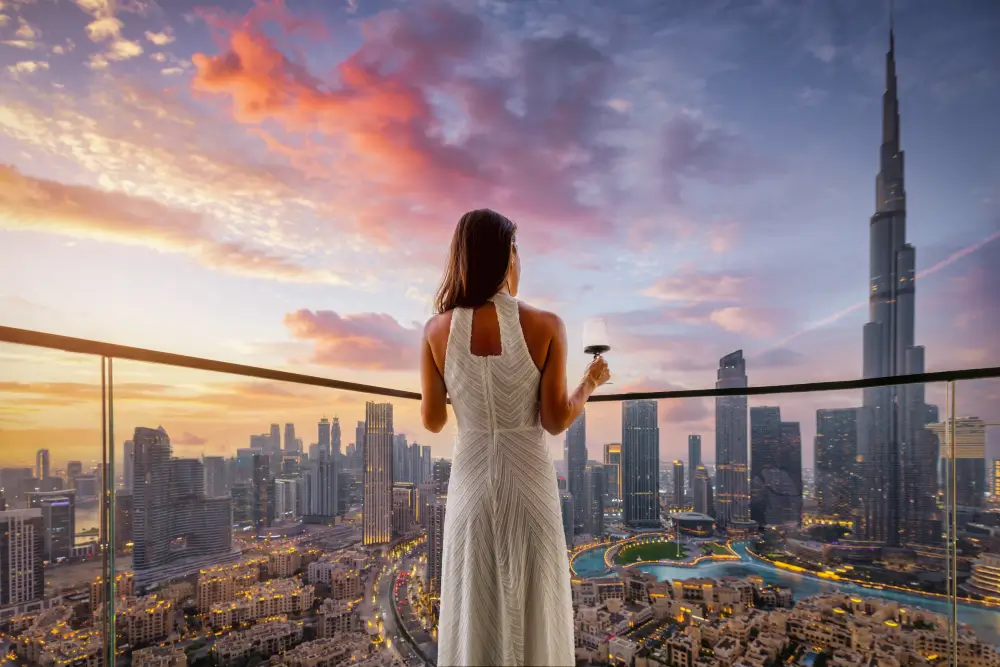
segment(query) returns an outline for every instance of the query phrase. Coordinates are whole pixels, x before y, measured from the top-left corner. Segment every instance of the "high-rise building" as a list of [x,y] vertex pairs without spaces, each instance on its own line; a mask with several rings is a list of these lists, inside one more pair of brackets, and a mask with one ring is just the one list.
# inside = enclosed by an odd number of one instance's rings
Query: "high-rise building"
[[358,468],[363,469],[364,467],[364,457],[365,437],[366,429],[364,421],[358,421],[356,427],[356,440],[355,438],[356,455],[358,459]]
[[574,534],[582,534],[585,530],[587,509],[583,501],[585,497],[585,487],[584,474],[588,457],[586,445],[586,410],[583,410],[566,431],[565,436],[565,447],[568,489],[574,499]]
[[604,519],[607,475],[603,465],[590,465],[585,468],[584,477],[584,532],[594,536],[601,536],[604,532]]
[[420,445],[414,442],[409,445],[408,454],[408,463],[407,467],[408,477],[407,481],[413,484],[418,484],[422,482],[421,476],[422,460]]
[[298,440],[296,437],[294,424],[286,422],[284,432],[284,453],[288,456],[296,456],[301,453],[298,444]]
[[392,459],[393,482],[408,481],[409,476],[408,471],[409,458],[408,457],[408,442],[404,433],[394,434],[393,440]]
[[426,445],[421,447],[421,476],[420,483],[429,483],[432,479],[432,466],[431,447]]
[[676,508],[682,508],[685,504],[685,486],[684,463],[678,459],[673,461],[673,483],[672,506]]
[[[928,424],[927,429],[936,435],[941,444],[941,474],[947,489],[954,483],[956,505],[981,508],[987,490],[985,450],[987,427],[1000,426],[1000,423],[987,422],[977,417],[959,417],[958,419]],[[955,460],[954,478],[952,481],[951,462],[953,456]],[[952,421],[954,421],[954,447],[952,447]]]
[[444,528],[447,498],[446,496],[438,496],[436,500],[431,507],[427,536],[427,580],[432,597],[440,596],[442,568]]
[[688,455],[689,485],[693,490],[694,484],[694,473],[702,463],[701,448],[701,435],[692,434],[688,436]]
[[115,550],[119,552],[125,550],[127,546],[132,544],[134,539],[134,498],[131,491],[121,490],[115,493],[115,525],[114,540]]
[[[743,395],[716,397],[716,454],[715,458],[716,472],[716,519],[721,526],[728,527],[732,524],[747,522],[750,517],[747,460],[747,397]],[[735,388],[744,388],[748,386],[745,362],[741,349],[722,358],[719,363],[716,389]]]
[[135,472],[133,526],[134,539],[133,566],[138,586],[147,585],[164,576],[173,576],[184,572],[187,567],[195,568],[213,558],[231,554],[231,502],[228,497],[206,498],[204,490],[204,468],[197,459],[173,459],[169,437],[162,427],[156,429],[136,427],[133,437],[135,448]]
[[229,495],[226,474],[226,461],[224,457],[220,456],[202,456],[202,463],[204,470],[204,485],[206,497],[225,497]]
[[622,489],[621,474],[621,443],[608,443],[604,445],[604,466],[607,476],[607,492],[611,504],[616,507],[620,507]]
[[802,464],[801,430],[799,422],[782,422],[779,442],[777,466],[782,473],[781,478],[783,487],[775,497],[780,499],[781,524],[801,524],[802,514],[803,483]]
[[339,421],[339,417],[335,416],[331,423],[331,453],[333,454],[333,458],[339,460],[343,455],[341,426]]
[[255,511],[255,502],[254,493],[255,487],[253,483],[240,482],[231,487],[230,492],[232,500],[233,518],[233,524],[242,528],[254,525]]
[[656,400],[623,401],[622,408],[622,445],[621,450],[623,518],[626,525],[632,527],[657,527],[661,526],[659,495],[659,433]]
[[575,513],[574,504],[574,499],[571,493],[567,491],[560,492],[560,504],[563,524],[564,536],[567,547],[573,546],[574,541],[574,517]]
[[[763,526],[769,523],[767,513],[771,504],[772,484],[777,481],[778,452],[781,435],[781,423],[780,408],[772,406],[750,407],[751,485],[750,519]],[[770,523],[778,523],[773,515]]]
[[393,451],[394,437],[392,404],[368,402],[366,406],[364,462],[363,541],[365,545],[386,543],[392,540],[392,494],[393,472]]
[[707,470],[704,465],[699,465],[692,476],[693,480],[693,499],[694,511],[697,513],[710,515],[709,498],[709,492],[710,482]]
[[252,460],[253,470],[252,477],[253,499],[252,520],[258,535],[264,532],[266,528],[271,526],[273,515],[271,510],[273,506],[270,496],[271,477],[270,472],[270,457],[266,454],[254,454]]
[[418,502],[416,486],[410,482],[393,483],[392,494],[392,528],[394,536],[402,536],[407,534],[416,520],[418,512]]
[[48,449],[39,449],[36,453],[36,463],[35,476],[40,481],[48,480],[50,476],[50,455]]
[[134,442],[131,440],[125,440],[123,447],[123,488],[130,493],[134,487],[135,451]]
[[[904,154],[900,142],[900,120],[895,61],[894,34],[890,25],[889,48],[886,58],[886,88],[883,95],[882,138],[876,188],[875,212],[870,221],[870,265],[869,320],[863,330],[863,374],[865,378],[879,378],[924,372],[924,349],[914,344],[915,304],[915,248],[906,241],[906,197],[904,183]],[[937,491],[925,469],[926,449],[933,444],[925,437],[917,438],[926,423],[927,412],[924,403],[924,385],[911,385],[867,388],[863,390],[863,405],[867,412],[858,450],[858,465],[862,483],[855,533],[866,540],[893,546],[909,540],[921,541],[919,535],[933,532],[936,521],[927,499]]]
[[43,522],[43,558],[52,564],[61,559],[71,558],[75,536],[75,491],[29,492],[27,496],[29,508],[41,510]]
[[74,482],[76,477],[82,474],[83,470],[82,463],[79,461],[69,461],[67,464],[67,479],[71,488],[75,488]]
[[817,424],[814,444],[816,493],[819,512],[823,516],[845,521],[850,519],[860,491],[856,465],[858,446],[859,410],[855,408],[841,409],[819,409],[816,414]]
[[4,606],[30,602],[42,599],[44,594],[44,528],[42,510],[36,509],[9,510],[0,512],[0,606]]
[[331,422],[325,417],[320,420],[318,427],[317,454],[318,457],[319,452],[325,452],[328,457],[332,455],[331,432]]
[[443,459],[439,459],[433,462],[432,477],[435,489],[435,493],[439,496],[447,495],[452,465],[450,460]]
[[279,424],[271,424],[267,444],[267,448],[263,451],[272,458],[272,468],[276,469],[282,457],[281,434]]
[[[1000,497],[1000,459],[993,459],[992,476],[989,482],[991,493],[993,497]],[[0,510],[4,509],[0,506]]]
[[13,504],[22,498],[22,489],[26,480],[33,480],[33,472],[31,468],[5,468],[0,471],[0,486],[4,489],[6,501]]
[[320,450],[318,460],[310,461],[306,475],[308,498],[308,515],[316,517],[332,518],[339,514],[338,471],[335,459]]

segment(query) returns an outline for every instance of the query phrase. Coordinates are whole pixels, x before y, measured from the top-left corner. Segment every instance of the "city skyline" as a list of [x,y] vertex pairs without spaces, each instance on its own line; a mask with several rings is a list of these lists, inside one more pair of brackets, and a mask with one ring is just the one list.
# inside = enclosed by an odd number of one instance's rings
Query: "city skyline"
[[[233,11],[242,21],[158,9],[147,16],[119,10],[120,27],[102,43],[87,39],[85,27],[96,18],[71,5],[18,6],[2,35],[38,48],[4,45],[0,144],[12,158],[0,177],[0,233],[5,250],[0,275],[19,292],[1,295],[0,323],[415,389],[415,341],[439,272],[448,235],[461,209],[490,202],[516,218],[525,262],[524,298],[562,313],[571,336],[570,378],[581,371],[586,358],[573,352],[583,317],[601,312],[609,318],[616,391],[708,387],[716,360],[733,349],[744,349],[753,384],[860,377],[866,272],[872,172],[877,168],[887,15],[877,4],[844,2],[834,11],[761,6],[724,13],[676,8],[649,18],[626,6],[623,39],[613,39],[597,4],[562,19],[527,2],[518,16],[450,9],[431,19],[419,2],[393,14],[375,2],[350,15],[341,7],[317,15],[291,1],[289,15],[308,16],[337,36],[334,46],[320,47],[312,35],[302,35],[304,65],[314,71],[339,62],[343,74],[365,57],[389,58],[393,50],[360,25],[391,27],[402,17],[415,19],[407,47],[436,58],[436,70],[414,72],[414,100],[450,81],[475,101],[476,88],[439,49],[452,42],[481,67],[479,47],[457,40],[466,27],[489,39],[510,39],[513,60],[531,55],[555,74],[588,73],[599,94],[580,106],[582,136],[603,138],[578,147],[627,173],[655,160],[661,180],[624,187],[634,203],[586,203],[565,193],[600,176],[587,169],[565,172],[544,164],[547,187],[526,182],[509,201],[475,175],[461,192],[472,204],[445,199],[430,217],[414,217],[416,249],[404,259],[388,222],[374,239],[337,204],[309,214],[274,203],[274,188],[313,212],[314,194],[300,173],[315,155],[287,153],[300,135],[280,108],[267,118],[248,118],[239,90],[219,83],[224,53],[249,41],[275,56],[285,45],[272,28],[294,26],[283,10]],[[896,35],[910,196],[907,240],[917,247],[917,340],[927,347],[927,370],[1000,364],[993,329],[1000,290],[987,289],[996,278],[996,198],[990,189],[996,164],[984,112],[995,92],[975,67],[991,61],[997,47],[985,39],[996,18],[971,1],[948,9],[904,2],[897,8]],[[366,397],[118,362],[116,408],[125,411],[119,432],[161,420],[183,455],[228,453],[244,445],[260,414],[311,435],[318,415],[360,416]],[[98,455],[96,370],[90,360],[38,364],[66,356],[4,346],[1,392],[17,409],[0,414],[0,452],[52,450],[52,467]],[[660,402],[660,459],[685,458],[685,436],[699,432],[709,453],[715,438],[711,401]],[[258,194],[250,196],[230,181],[196,185],[173,149],[191,138],[185,120],[219,138],[205,145],[206,168],[216,168],[223,154]],[[781,397],[783,415],[802,424],[803,460],[811,462],[816,409],[857,407],[860,393]],[[402,155],[427,160],[408,145],[369,146],[350,117],[328,131],[330,141],[344,140],[364,166]],[[592,407],[587,458],[600,460],[600,446],[620,439],[619,409]],[[414,402],[397,402],[395,421],[439,456],[450,456],[451,433],[423,436]],[[959,392],[959,413],[997,419],[998,383],[984,383],[987,391]],[[31,125],[45,106],[65,100],[65,134],[49,137]],[[163,179],[147,183],[99,149],[111,142]],[[14,194],[31,185],[44,195],[52,215],[43,221]],[[666,46],[650,31],[682,28],[712,39]],[[495,121],[522,149],[533,128],[512,117]],[[404,174],[390,174],[386,192],[403,199],[437,191],[402,188]],[[58,203],[82,203],[109,215],[106,222],[75,217]],[[535,79],[520,71],[499,76],[512,98]],[[763,86],[759,116],[746,110],[750,93],[732,73]],[[74,152],[75,138],[96,114],[91,152]],[[775,69],[777,44],[796,48],[795,67]],[[158,305],[156,328],[131,324],[150,301]],[[107,279],[103,300],[77,298],[92,280]],[[227,241],[247,263],[210,261]],[[141,282],[118,280],[114,271],[142,264]],[[355,259],[375,253],[385,269],[375,276]],[[262,149],[257,119],[281,126]],[[178,223],[175,236],[148,222],[153,214]],[[810,233],[803,238],[790,232],[808,210]],[[420,112],[444,122],[455,112],[433,106]],[[110,57],[129,42],[143,49],[136,57]],[[173,304],[165,290],[200,285]],[[941,404],[942,387],[927,386],[927,404]],[[541,96],[538,122],[558,108]],[[78,267],[69,281],[49,263]],[[275,212],[289,224],[262,232]],[[613,135],[625,142],[610,152],[603,139]],[[131,120],[156,130],[136,135]],[[220,45],[208,40],[210,25],[220,32]],[[67,57],[65,38],[74,35],[75,52]],[[640,150],[655,135],[656,155]],[[559,458],[559,439],[550,439],[552,458]],[[683,61],[672,71],[650,65]],[[346,281],[320,266],[351,274]],[[936,54],[948,51],[950,70]]]

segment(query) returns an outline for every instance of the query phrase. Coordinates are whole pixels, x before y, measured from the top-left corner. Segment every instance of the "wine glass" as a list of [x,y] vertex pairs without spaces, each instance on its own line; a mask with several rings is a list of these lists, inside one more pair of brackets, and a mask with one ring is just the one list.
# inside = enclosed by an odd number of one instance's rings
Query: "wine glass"
[[[584,352],[596,358],[610,351],[611,347],[605,318],[595,317],[585,320],[583,331]],[[611,384],[610,381],[604,384]]]

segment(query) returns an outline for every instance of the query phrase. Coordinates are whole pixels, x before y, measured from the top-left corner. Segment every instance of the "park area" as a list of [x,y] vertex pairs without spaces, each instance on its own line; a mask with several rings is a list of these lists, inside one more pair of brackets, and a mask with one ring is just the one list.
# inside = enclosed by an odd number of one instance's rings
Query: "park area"
[[615,561],[623,565],[638,562],[665,560],[684,560],[688,554],[687,549],[671,541],[654,542],[630,544],[620,549],[615,556]]

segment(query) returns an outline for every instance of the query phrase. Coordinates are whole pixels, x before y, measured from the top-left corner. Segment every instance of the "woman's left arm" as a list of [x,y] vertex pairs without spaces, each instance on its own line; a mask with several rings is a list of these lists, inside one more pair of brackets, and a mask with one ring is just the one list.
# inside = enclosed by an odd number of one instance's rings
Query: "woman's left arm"
[[447,423],[447,392],[445,383],[434,357],[433,351],[429,342],[429,334],[435,322],[436,318],[429,321],[425,327],[421,342],[421,384],[422,388],[421,407],[421,413],[424,426],[428,431],[439,433]]

